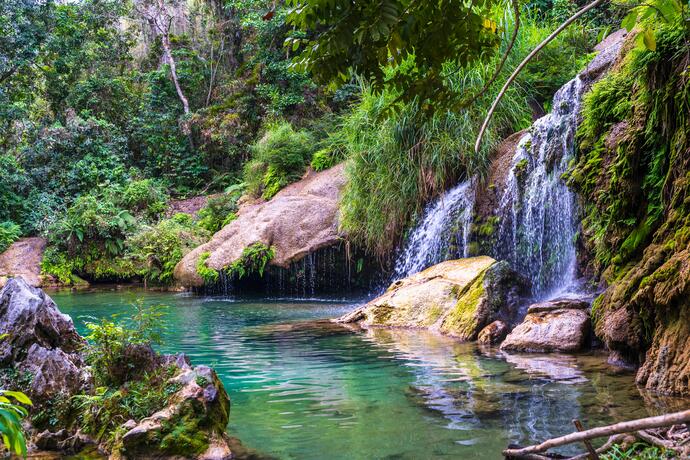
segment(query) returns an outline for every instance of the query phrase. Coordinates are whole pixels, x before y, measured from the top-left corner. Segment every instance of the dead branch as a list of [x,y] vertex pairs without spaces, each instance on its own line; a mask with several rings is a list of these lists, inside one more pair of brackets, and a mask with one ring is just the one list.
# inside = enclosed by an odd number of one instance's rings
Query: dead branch
[[674,442],[664,440],[655,436],[645,430],[641,430],[636,433],[637,437],[643,441],[647,442],[649,444],[666,449],[674,450]]
[[630,421],[622,422],[607,426],[595,428],[550,439],[540,444],[518,449],[507,449],[502,452],[506,457],[513,458],[525,458],[524,454],[531,454],[540,453],[552,448],[596,438],[626,433],[633,433],[649,429],[669,426],[677,424],[690,422],[690,410],[680,412]]

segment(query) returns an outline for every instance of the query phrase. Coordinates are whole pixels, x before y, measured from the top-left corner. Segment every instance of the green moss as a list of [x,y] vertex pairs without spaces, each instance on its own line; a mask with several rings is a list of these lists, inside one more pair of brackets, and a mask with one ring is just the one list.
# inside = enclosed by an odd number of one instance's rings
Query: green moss
[[224,269],[230,276],[236,276],[241,279],[245,276],[252,274],[257,274],[262,277],[267,264],[275,257],[275,252],[273,248],[259,242],[249,246],[244,249],[240,258],[229,265]]
[[210,252],[202,252],[197,261],[196,268],[197,274],[203,279],[204,283],[208,285],[217,282],[219,277],[219,273],[215,270],[208,267],[206,263],[208,258],[210,257]]
[[477,320],[476,316],[478,307],[485,295],[484,281],[486,274],[485,270],[469,285],[462,289],[455,286],[451,293],[457,298],[456,306],[448,313],[440,329],[445,333],[461,337],[467,339],[471,339],[477,331]]

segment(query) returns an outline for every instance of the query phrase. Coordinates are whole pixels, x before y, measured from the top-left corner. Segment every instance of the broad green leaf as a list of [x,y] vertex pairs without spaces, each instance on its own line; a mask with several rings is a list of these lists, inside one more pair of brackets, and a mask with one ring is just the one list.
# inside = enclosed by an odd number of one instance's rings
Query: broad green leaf
[[635,8],[623,19],[622,23],[622,27],[626,29],[629,33],[635,26],[637,21],[638,12]]

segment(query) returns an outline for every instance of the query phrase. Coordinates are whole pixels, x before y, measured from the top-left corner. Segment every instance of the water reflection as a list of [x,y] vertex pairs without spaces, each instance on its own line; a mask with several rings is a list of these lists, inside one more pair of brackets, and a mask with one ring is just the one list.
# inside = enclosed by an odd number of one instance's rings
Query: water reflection
[[[431,459],[456,458],[486,460],[500,458],[500,452],[510,443],[528,444],[572,431],[572,419],[577,418],[590,427],[658,412],[670,402],[641,396],[630,374],[620,374],[607,366],[602,356],[508,355],[427,332],[386,329],[356,330],[322,320],[338,316],[351,308],[350,304],[329,302],[241,301],[146,293],[145,302],[172,304],[165,351],[186,352],[194,363],[214,366],[230,393],[232,404],[229,432],[249,446],[280,459]],[[104,316],[130,309],[122,293],[109,293],[55,296],[58,305],[82,327],[81,315]]]

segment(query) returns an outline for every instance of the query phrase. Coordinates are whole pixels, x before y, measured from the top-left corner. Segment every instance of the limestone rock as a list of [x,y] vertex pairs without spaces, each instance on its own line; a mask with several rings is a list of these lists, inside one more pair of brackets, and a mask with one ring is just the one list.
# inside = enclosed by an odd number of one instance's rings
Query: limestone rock
[[364,326],[377,326],[419,328],[426,328],[467,340],[474,340],[482,328],[498,318],[510,322],[515,318],[520,297],[528,291],[527,283],[509,269],[505,263],[500,263],[489,257],[481,257],[447,261],[433,266],[419,273],[393,283],[384,294],[338,320],[343,323],[358,322]]
[[0,255],[0,286],[3,286],[11,277],[22,277],[30,286],[39,286],[42,284],[41,271],[41,263],[46,246],[46,240],[39,237],[32,237],[28,238],[21,238],[15,242]]
[[496,345],[503,341],[509,332],[509,327],[504,321],[496,320],[485,327],[479,332],[477,340],[478,343],[486,345]]
[[501,346],[501,350],[508,351],[541,352],[574,352],[579,351],[586,347],[590,334],[590,320],[588,310],[588,303],[580,300],[559,299],[530,306],[525,320],[509,334]]
[[249,202],[243,204],[238,211],[238,217],[214,235],[210,241],[192,251],[182,259],[175,269],[174,276],[179,283],[187,287],[202,286],[203,282],[196,269],[197,261],[202,253],[211,253],[205,263],[209,268],[220,270],[240,258],[244,249],[256,243],[262,243],[275,249],[275,255],[270,264],[285,268],[293,262],[301,259],[309,253],[338,243],[341,239],[338,229],[338,203],[340,190],[345,183],[344,167],[342,164],[325,171],[309,173],[304,179],[283,189],[269,201]]
[[226,392],[214,371],[205,366],[198,366],[184,371],[172,380],[182,387],[170,398],[169,406],[140,421],[133,428],[131,422],[127,422],[129,430],[123,435],[120,455],[125,459],[147,459],[176,457],[220,460],[233,458],[225,433],[229,417],[230,402]]

